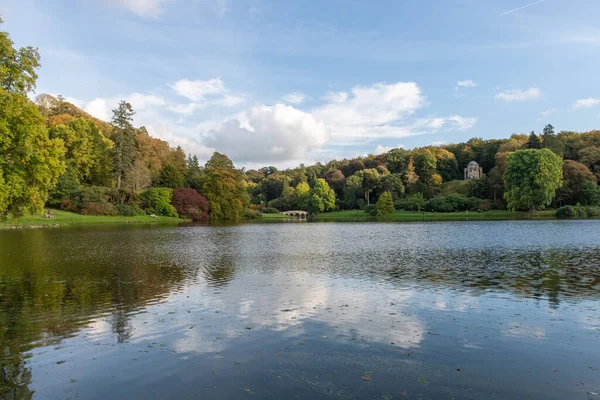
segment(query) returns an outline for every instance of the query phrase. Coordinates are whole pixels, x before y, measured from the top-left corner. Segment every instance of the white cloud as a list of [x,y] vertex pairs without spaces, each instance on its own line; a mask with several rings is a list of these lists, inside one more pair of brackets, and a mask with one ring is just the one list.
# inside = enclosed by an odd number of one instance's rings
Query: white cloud
[[176,93],[193,101],[199,101],[209,96],[227,93],[225,87],[220,77],[207,80],[195,80],[195,81],[184,79],[178,81],[171,85],[169,85]]
[[525,101],[541,97],[542,93],[539,88],[532,88],[525,90],[520,90],[516,89],[512,90],[509,90],[496,94],[495,98],[509,102]]
[[600,104],[600,99],[591,97],[589,98],[577,100],[573,105],[572,108],[575,109],[590,108]]
[[316,120],[314,116],[290,106],[279,104],[273,106],[257,105],[246,112],[247,126],[238,119],[230,119],[200,135],[205,145],[227,154],[237,162],[247,162],[258,161],[266,163],[305,158],[310,151],[320,148],[329,142],[329,130],[323,122]]
[[541,114],[542,116],[547,117],[553,114],[557,111],[559,111],[555,108],[551,108],[551,109],[544,110]]
[[157,18],[161,14],[163,10],[162,5],[171,0],[112,0],[113,3],[118,5],[140,16]]
[[289,93],[282,97],[282,100],[288,103],[295,104],[299,104],[303,102],[306,98],[307,96],[303,93],[296,91],[294,92]]
[[470,80],[464,80],[462,81],[458,81],[457,83],[457,87],[465,87],[469,88],[472,87],[476,87],[477,85],[474,81]]
[[97,98],[86,103],[80,100],[78,106],[83,108],[86,112],[95,117],[108,122],[112,116],[112,110],[116,108],[121,100],[129,102],[136,113],[137,112],[147,110],[157,106],[162,106],[166,104],[164,97],[153,95],[147,95],[139,93],[133,93],[126,96],[120,96],[109,98]]
[[323,96],[323,100],[333,103],[340,103],[346,101],[348,97],[348,93],[343,91],[339,92],[328,92]]
[[369,86],[356,86],[351,91],[351,96],[347,94],[334,96],[330,94],[328,98],[333,101],[312,111],[316,119],[324,121],[332,130],[332,139],[336,142],[343,143],[383,137],[392,138],[411,136],[410,129],[400,124],[425,105],[426,101],[417,84],[413,82],[399,82],[394,84],[379,83]]
[[444,128],[452,130],[456,130],[465,131],[473,127],[477,122],[478,118],[469,118],[456,115],[449,117],[437,117],[418,119],[414,125],[416,129],[426,128],[434,132]]

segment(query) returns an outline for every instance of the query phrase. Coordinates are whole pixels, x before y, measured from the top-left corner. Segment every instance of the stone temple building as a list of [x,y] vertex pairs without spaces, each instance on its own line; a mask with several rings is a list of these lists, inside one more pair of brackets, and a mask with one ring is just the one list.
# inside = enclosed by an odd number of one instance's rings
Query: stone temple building
[[464,170],[464,179],[466,180],[477,179],[481,178],[483,174],[483,170],[482,169],[477,162],[473,161],[472,160]]

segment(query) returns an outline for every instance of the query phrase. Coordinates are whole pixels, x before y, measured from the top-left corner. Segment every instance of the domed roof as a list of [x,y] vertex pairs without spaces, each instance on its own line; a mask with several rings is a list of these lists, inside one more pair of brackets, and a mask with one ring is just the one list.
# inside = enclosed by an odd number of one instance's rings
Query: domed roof
[[467,165],[470,167],[479,167],[479,164],[477,162],[473,161],[472,161]]

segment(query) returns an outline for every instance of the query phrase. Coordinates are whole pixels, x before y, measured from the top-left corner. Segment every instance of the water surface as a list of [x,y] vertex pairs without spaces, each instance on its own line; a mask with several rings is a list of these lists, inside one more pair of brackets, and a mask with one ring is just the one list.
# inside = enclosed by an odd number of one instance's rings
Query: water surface
[[273,398],[416,399],[597,399],[600,386],[600,221],[507,221],[497,222],[389,223],[297,223],[172,227],[87,227],[50,230],[0,231],[0,398],[17,399],[193,398],[244,399]]

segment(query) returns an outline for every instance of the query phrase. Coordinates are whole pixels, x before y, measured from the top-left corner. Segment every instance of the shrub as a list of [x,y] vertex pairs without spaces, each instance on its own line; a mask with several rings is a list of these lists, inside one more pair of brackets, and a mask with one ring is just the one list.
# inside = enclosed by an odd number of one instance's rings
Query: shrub
[[260,219],[262,215],[263,214],[259,211],[254,209],[248,208],[247,208],[244,213],[244,218],[249,219]]
[[394,214],[396,210],[395,209],[392,195],[388,192],[384,192],[380,197],[376,205],[376,215],[379,216]]
[[65,199],[60,202],[60,209],[62,210],[75,212],[79,211],[77,207],[76,206],[75,202],[69,199]]
[[126,216],[133,216],[144,215],[146,214],[139,206],[135,205],[124,204],[120,204],[116,206],[119,215]]
[[446,195],[440,195],[433,198],[428,202],[427,207],[430,211],[439,212],[449,212],[464,211],[471,208],[473,206],[477,207],[482,200],[475,198],[467,198],[465,195],[454,193]]
[[179,215],[196,221],[207,221],[208,219],[209,204],[206,198],[198,193],[196,190],[189,188],[178,188],[173,191],[173,198],[171,203]]
[[375,215],[375,213],[376,205],[372,204],[369,204],[364,206],[364,211],[369,214],[374,215]]
[[265,214],[276,214],[281,212],[276,208],[270,207],[266,207],[262,209],[261,212]]
[[80,211],[84,215],[102,215],[113,216],[118,215],[118,211],[114,205],[109,203],[103,203],[89,202],[84,204]]
[[595,217],[600,215],[600,209],[596,207],[588,207],[582,206],[576,205],[578,206],[564,206],[556,210],[556,217],[564,219],[569,218],[582,218]]
[[175,209],[171,204],[171,201],[173,197],[173,190],[169,188],[151,188],[141,195],[142,208],[148,213],[172,217],[178,217],[177,213]]

